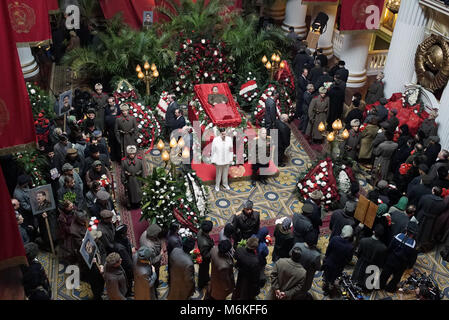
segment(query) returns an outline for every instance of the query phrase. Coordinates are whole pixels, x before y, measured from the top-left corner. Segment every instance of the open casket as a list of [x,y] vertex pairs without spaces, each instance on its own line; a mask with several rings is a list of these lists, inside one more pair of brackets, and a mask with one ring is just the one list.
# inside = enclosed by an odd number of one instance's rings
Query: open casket
[[[215,83],[211,84],[200,84],[194,86],[195,96],[199,101],[205,112],[212,122],[214,126],[223,127],[236,127],[241,124],[242,120],[238,110],[238,105],[232,95],[227,83]],[[216,86],[218,87],[218,94],[221,94],[227,97],[228,102],[226,104],[222,103],[215,105],[209,104],[208,99],[209,95],[212,94],[212,88]],[[198,121],[198,110],[195,110],[195,106],[189,105],[188,115],[190,121]]]

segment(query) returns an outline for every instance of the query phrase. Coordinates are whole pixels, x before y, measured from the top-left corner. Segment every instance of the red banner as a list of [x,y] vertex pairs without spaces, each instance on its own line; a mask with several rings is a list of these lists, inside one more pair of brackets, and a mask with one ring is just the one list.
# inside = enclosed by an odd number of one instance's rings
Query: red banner
[[[0,243],[2,244],[0,247],[0,270],[2,270],[20,265],[27,265],[27,262],[23,242],[19,232],[14,210],[4,176],[1,167],[0,170],[0,205],[2,209],[0,211]],[[1,6],[3,6],[2,2]]]
[[348,31],[375,30],[379,29],[381,16],[384,4],[384,0],[345,0],[341,2],[340,15],[340,31]]
[[107,20],[113,18],[116,14],[121,13],[124,21],[126,23],[131,27],[138,30],[142,29],[143,23],[143,19],[144,11],[153,11],[153,23],[159,21],[156,19],[157,15],[154,11],[155,5],[155,1],[153,0],[100,0],[100,4],[104,15]]
[[1,1],[0,12],[0,51],[0,72],[4,80],[0,88],[0,154],[8,154],[13,152],[19,148],[34,144],[36,140],[36,136],[31,107],[17,51],[16,42],[9,18],[8,5],[5,1]]
[[8,32],[12,30],[17,43],[28,43],[35,44],[44,41],[48,41],[52,38],[48,12],[47,1],[23,0],[7,0],[7,11],[9,14],[10,21],[12,28],[8,29]]
[[339,1],[337,0],[302,0],[302,3],[305,4],[324,4],[326,3],[333,4]]
[[51,13],[57,13],[59,11],[59,7],[58,0],[46,0],[47,2],[47,8],[50,14]]

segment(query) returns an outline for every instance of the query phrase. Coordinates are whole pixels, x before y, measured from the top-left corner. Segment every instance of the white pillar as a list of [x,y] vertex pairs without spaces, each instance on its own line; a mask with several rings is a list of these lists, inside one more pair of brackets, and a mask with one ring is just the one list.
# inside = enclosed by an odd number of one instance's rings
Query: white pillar
[[384,71],[385,75],[384,81],[385,83],[385,95],[388,99],[394,93],[399,92],[403,92],[405,84],[410,83],[413,79],[415,71],[415,55],[417,47],[424,39],[425,35],[425,29],[428,19],[423,9],[417,0],[402,0],[400,6],[396,23],[389,49]]
[[347,87],[354,88],[361,88],[366,84],[367,74],[366,65],[371,37],[371,33],[367,33],[349,33],[343,34],[343,42],[339,59],[345,61],[346,65],[345,66],[349,71],[349,76],[347,82]]
[[19,57],[22,70],[25,79],[31,78],[35,76],[39,73],[39,67],[35,60],[34,56],[32,54],[30,46],[27,44],[18,44],[17,47]]
[[307,11],[307,5],[303,5],[301,0],[288,0],[286,6],[285,14],[285,18],[283,22],[282,28],[288,32],[289,27],[294,27],[295,32],[301,37],[305,37],[307,34],[306,20],[305,22]]
[[324,6],[320,5],[316,5],[313,9],[313,13],[311,21],[312,24],[314,20],[320,11],[321,12],[326,13],[329,18],[325,32],[321,34],[318,42],[318,48],[323,49],[323,54],[325,54],[329,59],[333,57],[333,42],[332,44],[335,23],[337,11],[337,5],[330,5]]
[[438,126],[438,135],[440,138],[440,143],[443,149],[449,150],[449,112],[448,108],[449,104],[449,84],[447,84],[444,90],[440,99],[440,107],[438,111],[438,116],[436,119]]

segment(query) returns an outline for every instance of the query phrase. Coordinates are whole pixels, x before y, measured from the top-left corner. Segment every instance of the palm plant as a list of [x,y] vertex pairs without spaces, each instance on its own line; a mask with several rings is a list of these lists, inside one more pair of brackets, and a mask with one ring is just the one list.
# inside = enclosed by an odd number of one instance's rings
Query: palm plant
[[222,38],[230,49],[232,55],[235,59],[237,64],[237,74],[245,75],[249,72],[256,74],[258,78],[266,76],[264,66],[261,62],[261,58],[265,55],[270,55],[274,52],[280,52],[283,58],[287,57],[289,45],[288,40],[281,28],[275,27],[257,32],[258,19],[255,15],[251,15],[244,18],[240,17],[236,17],[228,25],[224,31]]
[[[175,54],[167,45],[171,36],[167,34],[157,35],[154,29],[150,29],[145,31],[136,31],[122,24],[118,25],[117,18],[108,23],[108,27],[104,33],[99,33],[100,44],[95,47],[79,48],[67,53],[64,57],[63,61],[70,66],[80,77],[95,80],[99,79],[113,83],[118,78],[123,78],[128,79],[131,83],[139,88],[141,87],[136,76],[135,68],[137,64],[141,64],[146,60],[156,64],[161,74],[166,78],[172,71],[172,66],[175,58]],[[154,85],[162,84],[162,80],[158,79]]]
[[190,36],[194,36],[214,35],[224,29],[225,24],[233,14],[228,10],[228,6],[232,5],[232,1],[228,0],[212,0],[206,4],[205,0],[199,0],[195,2],[191,0],[179,0],[179,4],[176,0],[166,0],[161,5],[156,7],[156,10],[164,17],[170,21],[162,25],[163,31],[172,35],[177,36],[181,33]]

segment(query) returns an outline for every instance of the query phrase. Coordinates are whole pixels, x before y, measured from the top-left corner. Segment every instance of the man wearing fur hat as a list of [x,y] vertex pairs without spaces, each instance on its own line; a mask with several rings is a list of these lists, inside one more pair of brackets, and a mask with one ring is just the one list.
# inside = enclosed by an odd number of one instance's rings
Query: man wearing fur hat
[[211,269],[210,284],[206,299],[221,300],[225,300],[227,296],[233,292],[235,286],[234,273],[234,262],[232,254],[232,243],[228,240],[223,240],[219,242],[218,246],[213,247],[210,253],[212,266]]
[[103,91],[103,87],[101,83],[97,83],[95,86],[95,92],[92,96],[93,99],[96,105],[96,114],[95,123],[98,128],[102,131],[103,131],[104,127],[104,123],[105,109],[108,104],[108,99],[109,95],[104,92]]
[[305,200],[304,203],[305,204],[307,203],[312,205],[313,207],[313,211],[311,215],[309,217],[314,229],[317,234],[319,234],[319,228],[322,224],[321,215],[321,201],[324,197],[323,192],[319,190],[315,190],[310,194],[310,198]]
[[247,200],[244,204],[242,212],[234,216],[233,221],[236,236],[235,243],[237,243],[244,238],[245,240],[251,237],[251,235],[258,233],[260,226],[260,213],[253,210],[253,203],[251,200]]
[[121,265],[122,260],[119,254],[114,251],[107,256],[106,260],[106,264],[104,276],[106,288],[107,295],[110,300],[127,300],[126,295],[128,288],[126,276],[124,271]]
[[344,209],[335,210],[332,214],[330,221],[329,228],[331,230],[330,241],[334,237],[340,235],[342,230],[345,225],[349,225],[354,227],[358,224],[354,218],[354,213],[356,209],[357,203],[352,201],[346,201]]
[[348,139],[343,140],[340,147],[340,153],[342,158],[347,157],[356,160],[357,154],[357,146],[359,145],[360,139],[360,135],[359,131],[360,121],[359,119],[353,119],[350,123],[351,128],[349,131],[349,135]]
[[98,225],[97,230],[102,232],[102,236],[100,240],[104,247],[107,253],[112,253],[115,249],[114,241],[115,237],[115,228],[112,222],[113,214],[113,212],[109,210],[102,210],[100,213],[100,221]]
[[150,248],[143,246],[133,255],[134,271],[134,296],[135,300],[156,300],[155,283],[157,277],[154,266],[152,266],[151,257],[152,254]]
[[254,237],[250,237],[246,243],[246,247],[238,247],[235,254],[236,264],[238,271],[238,276],[236,286],[232,296],[232,300],[254,300],[259,293],[260,271],[261,267],[257,253],[257,249],[260,241]]
[[340,235],[335,237],[330,241],[326,251],[325,258],[323,264],[323,278],[324,282],[323,289],[324,295],[330,295],[332,289],[335,289],[335,283],[337,279],[342,273],[345,266],[352,260],[354,248],[352,242],[353,228],[349,225],[344,226]]
[[141,156],[136,156],[137,148],[133,145],[129,145],[126,149],[127,154],[126,158],[122,159],[122,169],[121,176],[122,182],[125,186],[127,202],[128,202],[128,206],[139,206],[142,199],[141,181],[137,177],[143,177],[143,165]]
[[274,247],[272,255],[272,261],[275,262],[281,258],[288,258],[290,250],[293,246],[294,241],[294,237],[291,229],[292,225],[292,221],[289,217],[285,217],[281,220],[276,222],[274,233],[275,241]]
[[137,123],[135,118],[129,114],[129,106],[126,104],[122,104],[120,107],[122,113],[121,116],[116,119],[115,126],[115,134],[118,142],[120,143],[123,157],[125,155],[127,146],[136,144]]
[[327,90],[323,87],[319,87],[319,95],[312,99],[310,103],[308,111],[309,113],[309,123],[306,131],[306,135],[310,137],[313,141],[317,141],[322,142],[323,138],[322,133],[318,130],[319,122],[326,123],[328,115],[329,109],[329,97],[326,96]]
[[313,205],[309,203],[305,203],[302,208],[302,213],[295,212],[293,216],[293,227],[294,243],[300,242],[304,242],[307,234],[316,234],[311,221],[310,217],[313,213]]

